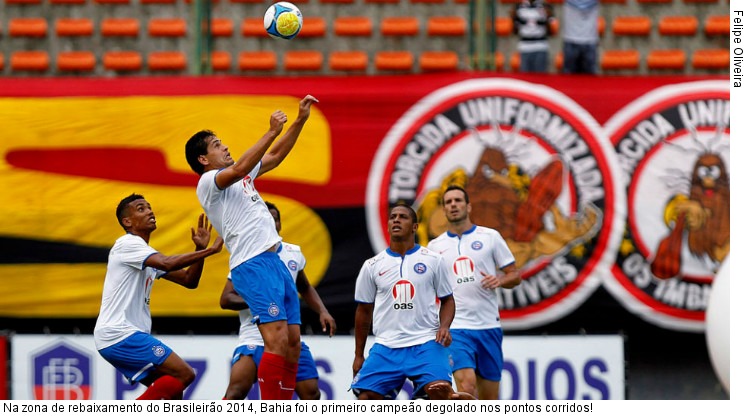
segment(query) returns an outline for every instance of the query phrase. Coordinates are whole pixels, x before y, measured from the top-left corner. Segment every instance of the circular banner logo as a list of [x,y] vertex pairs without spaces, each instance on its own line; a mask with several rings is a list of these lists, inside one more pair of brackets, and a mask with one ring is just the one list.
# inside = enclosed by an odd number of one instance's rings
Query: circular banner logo
[[623,236],[612,269],[613,275],[605,285],[628,309],[650,322],[671,329],[700,332],[705,330],[704,318],[712,282],[717,270],[729,252],[730,214],[729,153],[730,105],[729,85],[727,81],[705,81],[666,86],[650,92],[627,106],[607,122],[606,130],[618,156],[623,178],[628,207]]
[[504,328],[527,329],[557,320],[574,310],[602,283],[598,274],[608,270],[622,231],[622,224],[616,220],[618,208],[625,208],[625,202],[613,182],[619,172],[609,141],[602,139],[602,132],[597,123],[585,110],[565,95],[545,86],[513,79],[470,79],[444,87],[421,99],[389,131],[375,155],[367,187],[366,206],[367,223],[373,246],[377,252],[387,247],[387,212],[392,205],[401,202],[413,205],[419,217],[418,242],[423,245],[447,230],[447,224],[441,205],[441,193],[451,184],[460,185],[468,192],[473,210],[470,218],[476,224],[498,230],[509,245],[524,279],[520,287],[496,290]]

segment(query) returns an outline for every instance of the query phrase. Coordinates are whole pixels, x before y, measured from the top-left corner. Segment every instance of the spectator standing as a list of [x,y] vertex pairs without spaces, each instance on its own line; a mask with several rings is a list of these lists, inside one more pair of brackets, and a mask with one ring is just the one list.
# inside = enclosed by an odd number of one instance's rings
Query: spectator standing
[[517,46],[520,56],[520,72],[547,72],[549,57],[549,49],[548,36],[552,35],[551,22],[555,19],[551,5],[545,4],[544,0],[521,0],[512,11],[513,27],[514,33],[520,37]]
[[599,9],[599,0],[566,0],[563,7],[563,72],[569,74],[581,73],[592,74],[597,74],[597,49],[599,41],[598,25]]

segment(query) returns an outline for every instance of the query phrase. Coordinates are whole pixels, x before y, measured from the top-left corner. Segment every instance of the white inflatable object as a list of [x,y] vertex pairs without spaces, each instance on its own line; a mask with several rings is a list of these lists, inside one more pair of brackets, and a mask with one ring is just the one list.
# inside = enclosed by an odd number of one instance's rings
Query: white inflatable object
[[715,373],[726,392],[730,394],[730,267],[729,256],[723,262],[712,284],[706,315],[706,339],[709,353]]

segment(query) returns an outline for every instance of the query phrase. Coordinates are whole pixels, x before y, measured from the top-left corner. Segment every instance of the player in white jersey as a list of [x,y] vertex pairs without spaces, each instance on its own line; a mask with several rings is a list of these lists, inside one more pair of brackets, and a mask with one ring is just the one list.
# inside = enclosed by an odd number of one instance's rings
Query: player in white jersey
[[192,170],[201,176],[197,188],[197,196],[202,207],[225,243],[230,255],[230,272],[235,289],[251,308],[257,322],[265,344],[265,352],[258,370],[258,379],[263,399],[290,400],[293,394],[300,350],[300,313],[295,283],[275,252],[275,246],[281,239],[273,224],[273,220],[264,202],[254,186],[254,179],[278,166],[290,152],[310,115],[312,104],[318,101],[308,94],[300,101],[298,117],[277,141],[288,118],[281,110],[271,114],[269,130],[235,162],[228,149],[213,132],[206,130],[195,133],[186,143],[186,158]]
[[503,365],[502,341],[503,337],[495,288],[500,287],[510,289],[520,284],[521,277],[512,254],[502,236],[494,229],[474,225],[470,220],[471,205],[466,191],[458,186],[448,186],[442,197],[443,208],[448,222],[448,230],[430,242],[427,247],[443,256],[454,290],[454,297],[457,308],[451,328],[453,342],[450,348],[454,375],[458,390],[469,393],[481,399],[498,399],[499,387]]
[[[438,382],[451,383],[451,374],[446,347],[451,343],[449,328],[455,312],[455,304],[442,257],[438,254],[416,244],[414,237],[418,223],[415,211],[408,205],[396,205],[390,212],[388,220],[388,232],[390,236],[390,248],[365,261],[357,278],[355,292],[355,298],[358,304],[355,319],[355,357],[353,363],[354,379],[351,386],[358,399],[394,399],[407,378],[414,382],[415,397],[426,393],[433,399],[445,399],[440,391],[428,391],[430,385]],[[376,339],[366,360],[363,356],[371,323]]]
[[185,388],[196,378],[193,369],[170,348],[150,334],[152,322],[149,305],[153,281],[162,277],[170,281],[191,289],[197,288],[200,280],[205,258],[222,250],[222,239],[218,237],[212,246],[208,248],[212,229],[202,213],[199,218],[197,230],[192,229],[192,239],[196,246],[196,251],[182,255],[166,256],[149,246],[150,235],[157,227],[155,217],[150,205],[141,195],[133,194],[121,200],[115,212],[119,223],[127,231],[125,235],[117,239],[109,254],[107,269],[103,287],[101,307],[94,330],[94,342],[99,353],[128,379],[130,383],[140,382],[149,388],[137,399],[149,400],[170,399],[181,399]]
[[[238,344],[233,355],[230,380],[224,399],[239,400],[245,399],[257,377],[257,368],[260,363],[264,350],[262,338],[257,326],[252,322],[253,317],[245,301],[235,291],[230,278],[228,278],[220,300],[221,308],[226,309],[239,310],[240,327]],[[334,318],[330,315],[317,292],[310,284],[305,273],[306,260],[299,246],[287,243],[279,243],[277,253],[289,271],[296,283],[298,291],[311,309],[318,313],[323,332],[329,331],[329,336],[335,335],[336,325]],[[319,400],[320,396],[317,367],[308,346],[302,341],[297,376],[296,392],[300,400]],[[277,207],[269,202],[265,202],[274,220],[277,232],[281,232],[281,216]]]

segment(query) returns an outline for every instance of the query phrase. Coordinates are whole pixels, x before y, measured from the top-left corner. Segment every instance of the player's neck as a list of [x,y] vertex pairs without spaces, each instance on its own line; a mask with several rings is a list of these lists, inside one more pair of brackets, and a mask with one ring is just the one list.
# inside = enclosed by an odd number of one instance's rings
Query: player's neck
[[465,232],[469,230],[473,227],[473,223],[471,222],[469,218],[463,219],[465,220],[454,222],[450,222],[448,226],[448,231],[453,234],[460,236]]
[[149,244],[150,235],[150,231],[137,231],[131,230],[127,233],[141,237],[145,242]]
[[391,241],[390,246],[391,251],[400,255],[405,255],[407,251],[411,250],[415,245],[415,241]]

